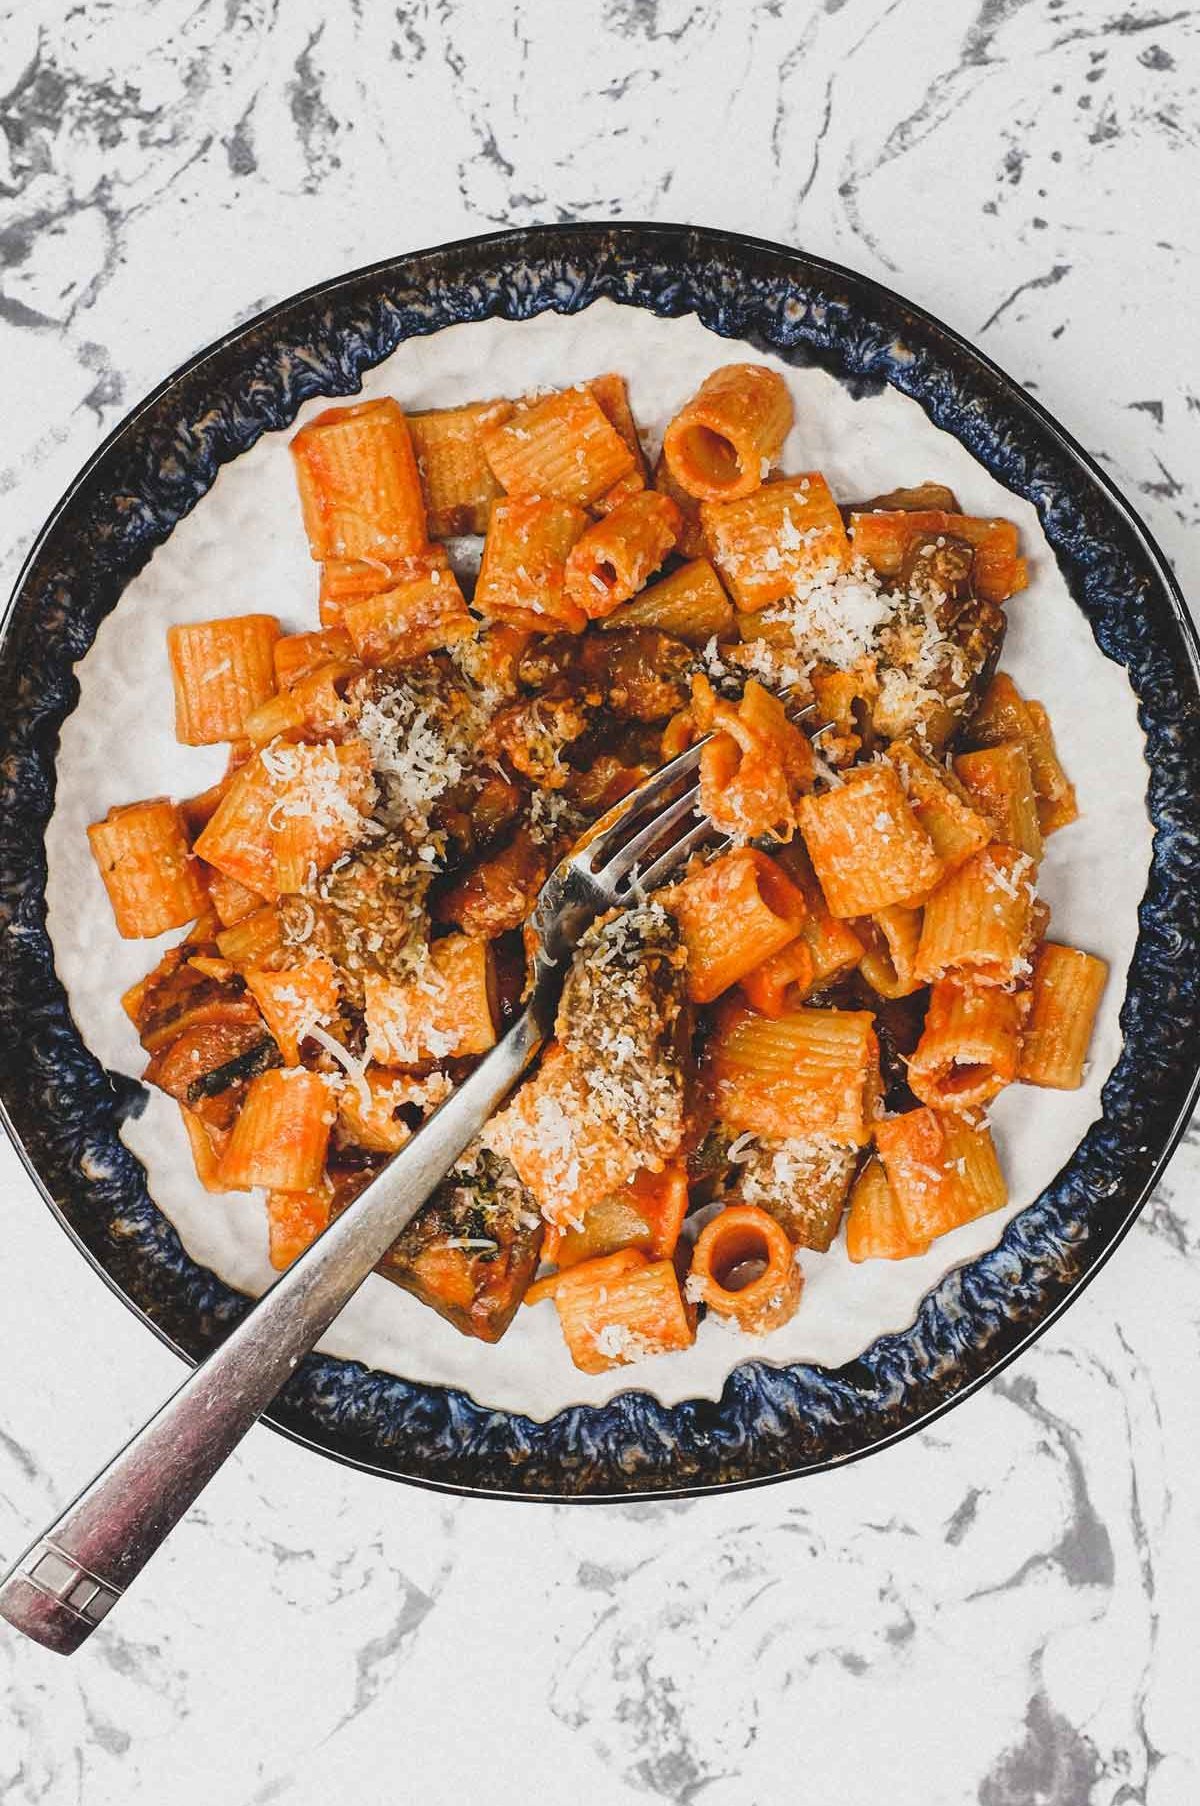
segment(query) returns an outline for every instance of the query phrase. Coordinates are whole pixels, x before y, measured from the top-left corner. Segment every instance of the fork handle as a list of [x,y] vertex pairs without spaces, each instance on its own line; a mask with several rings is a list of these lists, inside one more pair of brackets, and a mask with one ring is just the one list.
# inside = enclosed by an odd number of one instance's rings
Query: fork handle
[[0,1617],[58,1653],[70,1654],[82,1645],[206,1485],[522,1075],[546,1037],[546,1012],[535,1000],[476,1069],[352,1204],[270,1288],[230,1334],[0,1580]]

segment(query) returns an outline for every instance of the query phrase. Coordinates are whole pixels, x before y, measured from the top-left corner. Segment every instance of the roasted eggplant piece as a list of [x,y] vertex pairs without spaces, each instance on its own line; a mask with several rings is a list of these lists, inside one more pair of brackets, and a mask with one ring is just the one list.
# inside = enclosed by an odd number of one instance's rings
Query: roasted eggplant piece
[[648,722],[665,720],[687,701],[689,675],[695,660],[694,652],[681,641],[653,628],[629,628],[603,633],[559,634],[537,642],[523,654],[518,673],[522,685],[544,692],[548,686],[560,686],[565,693],[581,697],[593,708],[601,707],[623,719]]
[[693,1206],[710,1202],[723,1187],[730,1169],[728,1150],[738,1138],[738,1132],[718,1121],[712,1121],[686,1155],[685,1164]]
[[508,844],[459,875],[433,900],[432,911],[435,920],[456,925],[466,934],[489,939],[522,926],[551,867],[551,848],[535,836],[527,825],[520,825]]
[[230,1128],[251,1078],[282,1061],[277,1045],[269,1033],[257,1005],[240,978],[216,979],[186,963],[186,948],[166,957],[141,993],[134,1011],[134,1022],[145,1050],[151,1057],[143,1078],[183,1103],[212,1130]]
[[684,643],[654,628],[615,630],[604,638],[609,647],[606,700],[607,707],[616,715],[641,722],[660,722],[684,706],[688,698],[690,674],[695,664],[695,652]]
[[482,760],[505,758],[513,770],[542,788],[561,789],[569,774],[563,758],[565,750],[586,732],[591,717],[587,708],[577,697],[565,694],[557,696],[542,695],[505,706],[494,716],[480,743],[479,753]]
[[153,1056],[142,1077],[190,1108],[207,1125],[218,1130],[231,1128],[251,1078],[282,1063],[279,1049],[260,1018],[255,1023],[242,1020],[212,1021],[185,1030]]
[[545,1226],[535,1204],[508,1162],[482,1149],[447,1178],[379,1263],[378,1272],[435,1310],[462,1333],[492,1344],[503,1337],[536,1270]]
[[848,506],[842,511],[847,515],[872,511],[931,512],[960,513],[958,501],[953,491],[945,485],[931,481],[910,487],[903,487]]
[[311,897],[284,897],[279,904],[286,937],[305,938],[309,947],[331,958],[341,968],[346,998],[358,1008],[363,1004],[362,977],[369,973],[400,979],[408,974],[426,943],[428,924],[426,901],[433,870],[410,850],[403,838],[390,838],[344,856],[319,878]]
[[886,741],[914,734],[934,752],[940,754],[972,714],[998,663],[1006,629],[1004,609],[972,593],[972,547],[941,535],[915,543],[906,557],[902,580],[911,600],[880,633],[879,694],[872,707],[872,729]]
[[795,1245],[826,1253],[836,1235],[859,1157],[857,1150],[832,1143],[826,1137],[814,1136],[783,1141],[759,1138],[737,1159],[730,1176],[729,1201],[760,1207],[777,1221]]
[[667,1159],[677,1150],[683,1137],[685,1100],[685,1054],[690,1038],[690,1012],[686,1003],[686,956],[677,922],[659,903],[598,919],[582,936],[561,996],[555,1035],[588,1085],[595,1109],[616,1132]]
[[143,1048],[150,1056],[168,1046],[184,1032],[212,1023],[240,1021],[262,1027],[262,1020],[256,1004],[239,980],[223,982],[203,974],[184,962],[147,988],[139,1001],[135,1023]]

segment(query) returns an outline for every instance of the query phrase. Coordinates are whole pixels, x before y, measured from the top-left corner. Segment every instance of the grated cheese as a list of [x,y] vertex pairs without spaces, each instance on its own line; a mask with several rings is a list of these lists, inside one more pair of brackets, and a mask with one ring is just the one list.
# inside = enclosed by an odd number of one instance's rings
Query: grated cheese
[[575,1143],[573,1124],[559,1099],[550,1095],[542,1095],[536,1102],[534,1114],[535,1137],[538,1149],[546,1164],[546,1176],[549,1187],[568,1199],[579,1189],[580,1165]]
[[[828,559],[800,579],[792,596],[763,612],[764,623],[783,625],[790,633],[794,654],[809,671],[818,663],[847,671],[878,648],[880,630],[895,617],[900,599],[885,590],[878,574],[860,557],[846,570],[836,560]],[[788,550],[802,543],[799,532],[786,515],[779,543]]]
[[1014,901],[1018,900],[1024,889],[1030,897],[1033,893],[1025,882],[1027,873],[1033,868],[1033,862],[1028,855],[1021,854],[1011,873],[1007,872],[992,859],[988,860],[985,869],[985,881],[989,889],[1000,891]]
[[317,1042],[343,1069],[349,1081],[354,1087],[364,1114],[371,1110],[373,1101],[366,1075],[366,1062],[357,1059],[340,1042],[318,1023],[314,1022],[306,1031],[308,1037]]
[[737,1193],[745,1203],[766,1206],[781,1200],[798,1202],[843,1190],[848,1182],[853,1155],[845,1146],[826,1136],[813,1135],[778,1141],[763,1141],[749,1155],[737,1182]]
[[623,1324],[613,1322],[604,1325],[595,1336],[595,1347],[598,1353],[608,1359],[632,1362],[659,1351],[656,1345]]

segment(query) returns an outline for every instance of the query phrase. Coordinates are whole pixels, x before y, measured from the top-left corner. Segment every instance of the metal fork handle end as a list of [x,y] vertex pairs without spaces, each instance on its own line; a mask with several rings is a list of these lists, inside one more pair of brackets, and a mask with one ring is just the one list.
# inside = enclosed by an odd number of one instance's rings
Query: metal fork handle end
[[67,1655],[77,1651],[119,1598],[121,1592],[92,1574],[44,1538],[35,1543],[0,1586],[0,1616],[19,1631],[55,1653]]

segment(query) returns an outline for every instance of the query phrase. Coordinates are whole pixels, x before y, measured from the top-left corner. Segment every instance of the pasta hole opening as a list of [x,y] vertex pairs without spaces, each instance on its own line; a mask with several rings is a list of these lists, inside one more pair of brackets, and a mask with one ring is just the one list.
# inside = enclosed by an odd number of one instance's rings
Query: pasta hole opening
[[605,588],[611,589],[616,586],[618,579],[618,574],[614,565],[609,560],[601,560],[593,566],[593,576],[595,580],[603,584]]
[[739,1226],[729,1230],[717,1239],[710,1253],[710,1271],[713,1279],[724,1291],[735,1292],[744,1290],[767,1273],[771,1263],[771,1249],[765,1235],[755,1228]]
[[[760,898],[769,911],[777,917],[794,924],[798,933],[804,911],[798,909],[795,890],[785,874],[772,864],[765,862],[758,868],[757,885]],[[739,766],[741,761],[739,752],[738,759]]]
[[720,732],[703,750],[701,756],[701,774],[714,789],[723,791],[731,785],[740,771],[743,757],[742,750],[728,733]]
[[991,1082],[993,1076],[992,1069],[984,1064],[970,1061],[962,1063],[956,1063],[942,1079],[938,1088],[944,1098],[955,1098],[974,1093]]
[[677,452],[680,467],[689,476],[713,490],[733,488],[743,477],[741,461],[731,441],[707,426],[693,425],[680,434]]
[[892,945],[882,927],[869,917],[856,924],[855,931],[867,947],[863,965],[871,968],[869,975],[871,984],[875,984],[876,976],[883,983],[896,983],[899,976]]

